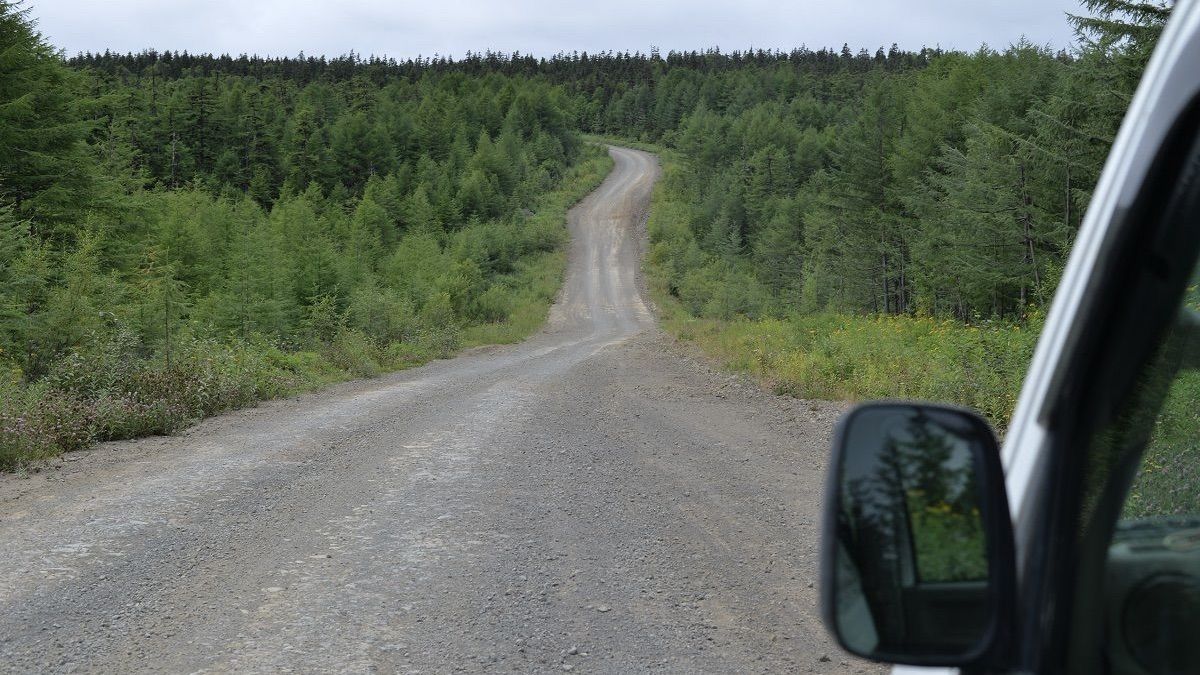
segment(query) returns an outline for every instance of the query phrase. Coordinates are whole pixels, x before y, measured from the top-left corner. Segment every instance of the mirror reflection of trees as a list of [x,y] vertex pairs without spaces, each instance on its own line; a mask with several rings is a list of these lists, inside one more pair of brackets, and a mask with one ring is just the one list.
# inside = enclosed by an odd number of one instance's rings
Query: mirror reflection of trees
[[944,582],[982,580],[987,578],[987,560],[971,446],[975,430],[958,428],[934,418],[935,414],[916,408],[909,414],[894,414],[881,431],[878,448],[864,447],[850,449],[873,462],[873,468],[861,464],[858,474],[849,478],[846,503],[850,510],[844,516],[854,534],[853,548],[863,555],[891,562],[897,585],[910,586],[922,582]]
[[[864,411],[855,418],[842,457],[842,497],[838,520],[841,562],[839,568],[839,611],[855,618],[841,620],[844,634],[851,632],[885,651],[897,645],[942,644],[954,632],[966,649],[977,637],[985,614],[974,610],[983,608],[988,570],[975,460],[979,430],[950,414],[915,406]],[[864,602],[872,624],[867,631],[860,603]]]

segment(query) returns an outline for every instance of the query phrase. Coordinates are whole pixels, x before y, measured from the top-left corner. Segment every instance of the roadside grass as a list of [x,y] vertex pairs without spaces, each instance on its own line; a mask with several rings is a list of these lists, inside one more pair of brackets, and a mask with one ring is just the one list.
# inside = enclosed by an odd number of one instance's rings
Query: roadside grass
[[[669,191],[671,175],[683,158],[673,151],[645,146],[660,155],[667,176],[654,189],[650,220],[651,248],[644,265],[652,298],[664,329],[681,341],[693,343],[728,370],[750,374],[778,394],[810,399],[857,401],[876,399],[915,399],[956,404],[977,410],[1001,433],[1007,429],[1045,317],[1034,312],[1022,323],[982,321],[971,324],[919,316],[873,316],[830,313],[792,314],[774,318],[714,317],[725,306],[748,306],[744,297],[753,293],[724,279],[717,293],[702,293],[672,266],[681,257],[672,253],[688,249],[690,206]],[[1200,513],[1200,446],[1195,431],[1200,425],[1200,372],[1186,370],[1172,384],[1126,504],[1125,517],[1191,513]],[[947,564],[946,570],[961,568],[960,561]],[[1193,300],[1193,309],[1200,311],[1200,300]]]
[[566,215],[569,208],[598,186],[611,170],[613,162],[601,149],[593,149],[566,173],[558,189],[545,194],[519,226],[525,238],[540,243],[517,261],[512,272],[495,278],[474,302],[488,309],[475,315],[500,317],[492,321],[472,320],[454,312],[449,296],[429,302],[415,317],[393,317],[408,324],[402,340],[381,341],[339,319],[326,337],[312,340],[301,349],[264,336],[216,339],[200,330],[187,331],[173,344],[169,367],[162,353],[148,354],[135,336],[120,331],[93,337],[59,360],[46,378],[34,383],[22,382],[21,372],[0,357],[0,471],[24,471],[37,462],[99,442],[178,432],[205,417],[272,399],[318,389],[335,383],[417,366],[437,358],[448,358],[464,347],[521,341],[542,327],[565,271]]
[[[852,401],[871,399],[902,398],[947,402],[974,408],[986,416],[997,428],[1004,429],[1012,412],[1037,337],[1019,325],[966,326],[928,318],[821,314],[775,319],[724,321],[691,317],[680,306],[664,312],[664,327],[679,339],[693,342],[729,369],[755,375],[777,393],[801,398]],[[658,297],[660,307],[677,303]]]

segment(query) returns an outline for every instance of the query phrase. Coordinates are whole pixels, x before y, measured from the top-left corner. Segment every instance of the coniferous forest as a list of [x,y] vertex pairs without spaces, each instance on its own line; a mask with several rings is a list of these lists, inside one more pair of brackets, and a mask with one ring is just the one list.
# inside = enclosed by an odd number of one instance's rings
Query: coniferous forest
[[974,404],[1002,423],[1111,142],[1169,12],[1167,4],[1086,0],[1074,20],[1080,44],[1065,52],[1023,42],[966,53],[891,49],[569,54],[548,58],[490,53],[432,59],[216,56],[170,52],[63,55],[37,32],[26,4],[0,0],[0,466],[8,467],[100,440],[174,431],[204,415],[348,377],[371,375],[452,353],[461,346],[518,340],[538,328],[562,278],[565,209],[602,180],[610,161],[586,134],[654,145],[667,169],[654,197],[648,265],[669,329],[705,344],[728,362],[775,379],[780,390],[810,396],[922,395]]

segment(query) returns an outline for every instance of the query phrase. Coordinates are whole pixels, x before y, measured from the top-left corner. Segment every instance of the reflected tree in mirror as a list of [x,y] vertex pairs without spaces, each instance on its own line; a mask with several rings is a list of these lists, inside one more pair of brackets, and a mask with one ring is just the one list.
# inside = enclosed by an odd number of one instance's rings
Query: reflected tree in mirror
[[897,653],[965,654],[978,644],[988,629],[988,561],[982,516],[977,464],[981,442],[979,426],[954,411],[922,406],[897,404],[859,409],[847,422],[841,450],[837,517],[836,612],[839,632],[848,648],[865,655]]

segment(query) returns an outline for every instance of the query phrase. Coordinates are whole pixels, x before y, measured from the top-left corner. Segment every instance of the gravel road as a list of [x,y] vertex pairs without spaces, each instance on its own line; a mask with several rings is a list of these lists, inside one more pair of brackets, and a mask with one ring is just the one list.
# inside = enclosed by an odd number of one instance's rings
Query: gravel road
[[659,171],[653,155],[614,147],[615,170],[570,216],[573,245],[568,277],[545,331],[519,346],[479,350],[451,360],[212,418],[176,437],[103,444],[28,478],[0,477],[0,669],[7,672],[256,671],[444,672],[462,670],[620,672],[875,672],[836,650],[818,621],[816,583],[819,508],[829,431],[840,405],[780,398],[716,371],[659,332],[640,288],[638,271],[650,189]]

